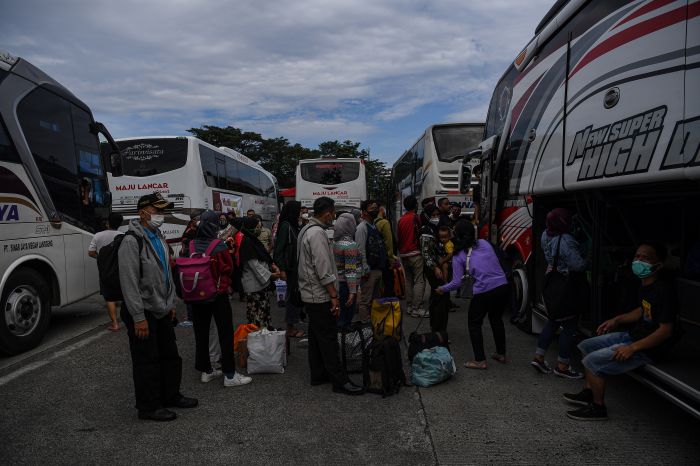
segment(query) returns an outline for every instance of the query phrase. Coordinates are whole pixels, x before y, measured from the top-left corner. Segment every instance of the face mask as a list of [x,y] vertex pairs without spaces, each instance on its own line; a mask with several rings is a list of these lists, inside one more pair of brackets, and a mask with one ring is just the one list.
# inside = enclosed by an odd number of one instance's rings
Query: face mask
[[635,275],[640,278],[644,278],[648,277],[653,274],[654,270],[654,265],[650,264],[646,262],[635,260],[632,264],[632,270]]
[[164,222],[164,215],[160,214],[151,214],[150,216],[150,220],[147,221],[148,225],[152,228],[159,228]]
[[220,220],[219,223],[219,225],[221,229],[225,229],[228,225],[228,222],[225,220]]
[[373,220],[377,218],[378,214],[378,211],[367,211],[368,216]]
[[434,225],[438,225],[440,220],[439,218],[432,218],[428,221]]

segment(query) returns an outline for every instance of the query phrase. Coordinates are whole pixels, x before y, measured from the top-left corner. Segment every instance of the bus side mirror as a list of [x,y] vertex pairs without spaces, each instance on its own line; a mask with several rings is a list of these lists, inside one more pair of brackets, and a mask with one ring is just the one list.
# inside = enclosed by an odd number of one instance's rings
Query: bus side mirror
[[90,130],[95,134],[102,134],[107,141],[111,149],[108,157],[109,167],[107,167],[114,177],[119,177],[123,175],[122,160],[122,156],[118,145],[105,126],[105,125],[99,122],[95,122],[90,125]]
[[465,194],[469,192],[471,184],[472,168],[470,165],[463,165],[461,170],[460,187],[460,193]]

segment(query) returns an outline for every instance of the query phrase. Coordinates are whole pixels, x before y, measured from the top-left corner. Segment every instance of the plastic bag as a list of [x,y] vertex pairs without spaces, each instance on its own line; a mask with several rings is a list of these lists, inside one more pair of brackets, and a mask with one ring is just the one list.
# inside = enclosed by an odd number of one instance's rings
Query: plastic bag
[[273,331],[263,328],[262,330],[254,332],[248,334],[247,339],[248,358],[247,363],[247,370],[248,374],[264,373],[284,373],[284,366],[286,366],[286,331]]
[[254,324],[240,324],[237,328],[234,334],[234,352],[237,353],[239,352],[240,342],[246,340],[248,335],[253,332],[258,331],[258,327]]

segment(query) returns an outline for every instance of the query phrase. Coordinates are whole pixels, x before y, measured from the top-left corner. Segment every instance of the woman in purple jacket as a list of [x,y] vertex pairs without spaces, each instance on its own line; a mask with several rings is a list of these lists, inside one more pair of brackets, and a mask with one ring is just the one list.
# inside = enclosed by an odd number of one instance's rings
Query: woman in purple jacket
[[472,369],[487,369],[488,365],[485,357],[482,330],[483,320],[488,315],[489,320],[496,346],[496,352],[491,356],[495,360],[504,364],[506,350],[505,329],[502,318],[503,313],[510,302],[510,293],[507,278],[501,266],[493,246],[485,240],[476,240],[474,225],[465,220],[460,220],[455,226],[455,237],[453,241],[455,248],[455,255],[452,260],[453,277],[451,282],[437,288],[436,292],[442,294],[458,289],[467,274],[473,279],[473,293],[468,316],[468,328],[474,354],[474,360],[465,362],[464,367]]

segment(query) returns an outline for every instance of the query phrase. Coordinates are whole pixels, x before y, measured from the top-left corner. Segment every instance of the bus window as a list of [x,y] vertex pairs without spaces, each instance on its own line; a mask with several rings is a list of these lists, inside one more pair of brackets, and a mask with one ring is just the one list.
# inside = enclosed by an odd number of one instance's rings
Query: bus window
[[468,126],[461,125],[457,126],[437,126],[433,128],[433,137],[438,158],[441,162],[452,162],[460,160],[469,152],[477,147],[482,140],[483,130],[482,126]]
[[10,140],[6,130],[3,122],[0,121],[0,161],[9,162],[20,163],[19,155]]
[[348,182],[356,180],[359,176],[360,167],[358,162],[341,162],[330,160],[328,161],[322,161],[311,163],[304,163],[300,164],[301,174],[302,179],[311,183],[334,185]]
[[170,138],[166,139],[130,140],[121,143],[123,162],[123,175],[128,176],[137,176],[142,177],[160,174],[183,167],[186,163],[188,142],[186,138],[179,139]]
[[238,167],[239,179],[238,183],[239,185],[237,191],[244,193],[258,195],[262,195],[262,192],[260,188],[260,174],[257,169],[246,164],[240,163]]
[[495,89],[489,106],[483,138],[487,139],[495,135],[501,135],[503,131],[506,119],[510,106],[512,95],[512,88],[514,80],[518,72],[512,65],[502,77]]
[[80,191],[72,128],[70,104],[65,100],[42,88],[38,88],[27,95],[18,106],[17,115],[25,137],[57,210],[65,220],[77,220],[80,216],[80,202],[77,202]]

